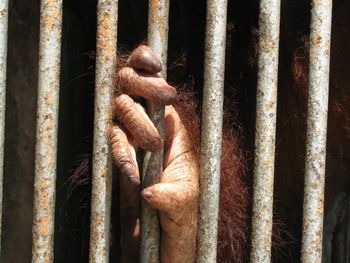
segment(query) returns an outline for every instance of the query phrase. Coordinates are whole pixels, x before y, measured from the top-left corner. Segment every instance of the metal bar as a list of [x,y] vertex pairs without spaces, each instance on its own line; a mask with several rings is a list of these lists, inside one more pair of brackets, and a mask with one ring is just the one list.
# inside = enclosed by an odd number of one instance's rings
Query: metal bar
[[3,176],[4,154],[4,147],[5,125],[5,119],[6,97],[6,83],[7,61],[7,42],[8,20],[8,0],[0,0],[0,255],[1,253],[1,238],[2,216],[2,212],[3,190]]
[[[149,0],[148,35],[148,44],[153,51],[157,54],[162,64],[162,77],[166,79],[168,39],[168,27],[169,5],[169,0]],[[159,262],[160,250],[159,252],[160,238],[159,221],[157,211],[153,209],[144,201],[142,201],[142,219],[140,253],[140,263],[154,263]],[[142,187],[145,188],[158,182],[163,171],[163,148],[160,152],[156,153],[147,152],[145,156],[144,161],[142,180]],[[148,105],[148,113],[151,119],[164,142],[164,106],[150,103]]]
[[221,160],[222,127],[223,115],[224,82],[225,62],[226,33],[227,11],[227,0],[207,0],[207,17],[205,47],[205,59],[203,97],[202,116],[201,170],[200,185],[200,210],[198,235],[198,251],[197,262],[216,262],[217,246],[218,222],[219,192],[220,188]]
[[111,196],[112,182],[111,159],[109,144],[108,131],[110,127],[112,114],[113,84],[113,76],[117,59],[117,34],[118,12],[118,0],[99,0],[97,8],[97,32],[96,55],[96,80],[95,99],[93,151],[92,184],[91,216],[90,237],[89,262],[98,263],[109,262],[110,230]]
[[257,94],[255,143],[254,176],[253,213],[252,218],[252,235],[251,262],[262,263],[271,263],[271,242],[272,226],[273,204],[273,191],[275,152],[276,119],[277,97],[278,62],[279,44],[280,16],[280,0],[261,0],[260,4],[259,25],[259,48],[258,71]]
[[61,44],[62,10],[62,0],[41,0],[40,32],[39,63],[38,90],[38,101],[37,120],[35,162],[34,204],[33,235],[32,262],[53,262],[54,223],[55,201],[56,181],[57,139],[58,119],[60,74]]
[[307,129],[306,161],[305,166],[304,198],[303,215],[303,229],[301,258],[302,262],[322,262],[322,256],[323,220],[325,175],[326,151],[327,123],[328,105],[330,54],[331,30],[332,4],[332,0],[313,0],[312,4],[311,19],[310,52],[309,75],[309,91],[308,106]]

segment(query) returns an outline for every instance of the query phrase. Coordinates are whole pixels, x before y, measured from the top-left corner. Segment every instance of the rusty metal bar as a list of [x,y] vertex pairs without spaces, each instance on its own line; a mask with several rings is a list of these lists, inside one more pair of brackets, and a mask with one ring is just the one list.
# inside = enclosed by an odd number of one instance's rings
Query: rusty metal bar
[[89,262],[98,263],[105,263],[109,261],[110,231],[111,193],[112,183],[111,158],[109,144],[108,131],[110,127],[112,114],[113,76],[115,69],[117,55],[117,34],[118,12],[118,0],[99,0],[97,7],[97,32],[96,55],[96,78],[94,124],[92,182],[91,217],[90,236]]
[[218,216],[221,164],[220,166],[221,157],[222,128],[223,114],[224,83],[225,61],[225,54],[227,11],[227,0],[207,0],[207,14],[205,46],[205,59],[203,97],[202,116],[202,132],[201,136],[202,140],[201,146],[200,209],[198,236],[198,251],[197,262],[216,262],[217,246]]
[[251,262],[256,263],[271,263],[271,242],[272,226],[273,204],[273,191],[275,152],[276,119],[277,97],[278,62],[280,19],[280,0],[260,0],[259,28],[259,48],[258,71],[257,94],[256,124],[255,139],[254,178],[253,212],[252,219],[252,235]]
[[310,52],[309,75],[309,91],[308,106],[307,129],[306,161],[305,166],[304,198],[303,215],[303,230],[301,260],[303,262],[322,262],[322,256],[323,220],[326,153],[327,124],[328,106],[329,78],[330,56],[331,29],[332,7],[332,0],[313,0],[312,4],[311,19]]
[[[166,79],[168,39],[168,27],[169,5],[169,0],[149,0],[148,35],[148,44],[153,51],[158,55],[162,64],[162,77]],[[142,201],[142,219],[140,253],[140,263],[154,263],[159,262],[160,250],[159,251],[160,239],[159,221],[157,211],[153,209],[144,201]],[[145,188],[158,182],[163,171],[163,149],[160,152],[156,153],[147,152],[145,156],[144,161],[142,180],[142,187]],[[150,103],[148,105],[148,113],[150,117],[162,138],[164,141],[164,106]]]
[[5,125],[5,119],[6,97],[6,83],[7,61],[7,42],[8,20],[8,0],[0,0],[0,254],[1,252],[1,243],[2,211],[3,189],[3,175],[4,153],[4,147]]
[[36,263],[43,262],[53,262],[54,221],[55,203],[56,177],[58,113],[59,103],[60,71],[61,47],[62,7],[62,0],[41,0],[40,29],[39,64],[38,89],[38,101],[37,120],[35,162],[34,204],[33,234],[32,261]]

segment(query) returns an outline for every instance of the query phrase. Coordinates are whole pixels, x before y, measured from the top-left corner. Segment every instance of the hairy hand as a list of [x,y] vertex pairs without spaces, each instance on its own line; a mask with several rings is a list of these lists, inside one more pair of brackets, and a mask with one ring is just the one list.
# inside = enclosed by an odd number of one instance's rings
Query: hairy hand
[[[161,262],[194,262],[196,243],[198,204],[198,178],[199,172],[198,159],[192,147],[187,131],[175,109],[169,105],[176,101],[176,90],[157,74],[161,69],[161,64],[156,56],[147,46],[142,45],[135,49],[124,66],[117,73],[116,79],[117,87],[115,102],[115,115],[117,120],[110,132],[112,153],[116,164],[121,174],[121,206],[122,258],[124,262],[133,262],[138,261],[138,249],[140,217],[140,173],[137,161],[137,153],[140,148],[152,152],[158,152],[164,144],[164,170],[159,183],[142,190],[141,196],[154,208],[159,210],[162,233],[161,234]],[[158,132],[140,104],[136,103],[130,96],[140,96],[155,103],[166,105],[165,112],[165,142],[163,142]]]

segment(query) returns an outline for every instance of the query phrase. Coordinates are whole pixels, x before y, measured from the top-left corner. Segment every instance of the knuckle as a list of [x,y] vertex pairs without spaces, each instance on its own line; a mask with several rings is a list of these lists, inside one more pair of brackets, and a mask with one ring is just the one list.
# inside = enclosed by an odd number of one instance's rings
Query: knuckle
[[115,113],[117,117],[117,118],[121,119],[129,112],[134,109],[134,102],[132,98],[125,94],[123,94],[115,98]]
[[121,154],[117,156],[116,157],[116,163],[117,167],[121,172],[123,174],[130,175],[134,173],[135,172],[134,169],[135,167],[133,162],[131,158],[126,154]]
[[114,160],[118,168],[122,171],[127,172],[125,173],[132,172],[130,169],[133,169],[134,166],[130,150],[127,145],[127,138],[124,132],[118,127],[113,127],[111,130],[110,142]]
[[135,71],[130,67],[127,66],[120,69],[117,74],[117,83],[119,88],[126,92],[129,90],[129,86],[135,81]]
[[110,142],[112,146],[116,144],[118,144],[126,137],[124,133],[120,128],[115,126],[110,129]]
[[133,165],[133,163],[129,157],[128,155],[124,154],[123,155],[119,155],[116,160],[118,164],[119,168],[121,168],[121,169],[127,166]]

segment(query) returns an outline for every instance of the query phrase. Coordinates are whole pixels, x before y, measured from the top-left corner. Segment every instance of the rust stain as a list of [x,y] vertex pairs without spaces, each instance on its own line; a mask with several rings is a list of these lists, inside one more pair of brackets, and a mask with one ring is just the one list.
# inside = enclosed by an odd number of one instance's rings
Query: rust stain
[[161,39],[163,39],[167,38],[167,18],[165,14],[167,12],[166,8],[166,4],[164,0],[151,0],[150,3],[149,16],[152,21],[153,25],[157,26],[157,31],[159,32]]
[[265,52],[266,52],[270,53],[275,52],[275,51],[278,46],[275,42],[276,41],[270,40],[272,39],[267,39],[267,40],[262,42],[262,47],[264,51]]
[[0,19],[4,19],[2,18],[5,17],[7,14],[7,10],[0,10]]
[[110,160],[108,156],[109,152],[108,137],[107,131],[111,120],[111,113],[113,82],[112,76],[114,72],[116,60],[117,26],[117,1],[101,0],[98,4],[97,39],[96,52],[97,50],[96,63],[96,86],[95,109],[94,149],[93,160],[93,171],[91,205],[90,250],[89,254],[90,262],[108,262],[109,246],[109,227],[108,223],[110,215],[109,206],[110,202],[109,198],[112,186],[111,177],[111,173],[109,164]]
[[61,1],[53,0],[47,0],[42,2],[46,2],[41,6],[45,9],[56,8],[58,3],[62,2]]
[[40,52],[39,73],[38,111],[37,124],[37,140],[36,153],[34,197],[33,241],[33,262],[52,262],[53,258],[53,245],[55,198],[56,164],[56,150],[58,111],[59,73],[61,40],[62,4],[62,0],[48,0],[41,3],[40,33],[41,35]]
[[97,46],[99,54],[103,54],[104,55],[106,60],[112,59],[114,57],[115,45],[117,43],[111,43],[111,41],[109,41],[110,37],[109,38],[110,34],[111,22],[107,14],[103,14],[100,18],[99,16],[98,25],[98,37]]
[[[40,22],[41,26],[45,28],[50,31],[54,30],[54,28],[58,28],[61,27],[61,15],[62,9],[58,6],[58,2],[53,0],[50,0],[48,4],[44,5],[42,12],[42,16]],[[56,37],[60,37],[58,34]]]
[[322,40],[322,37],[319,35],[318,35],[314,38],[313,39],[313,44],[315,45],[317,45],[321,44]]
[[267,109],[272,110],[270,109],[274,109],[273,108],[275,104],[276,103],[270,102],[266,105]]

